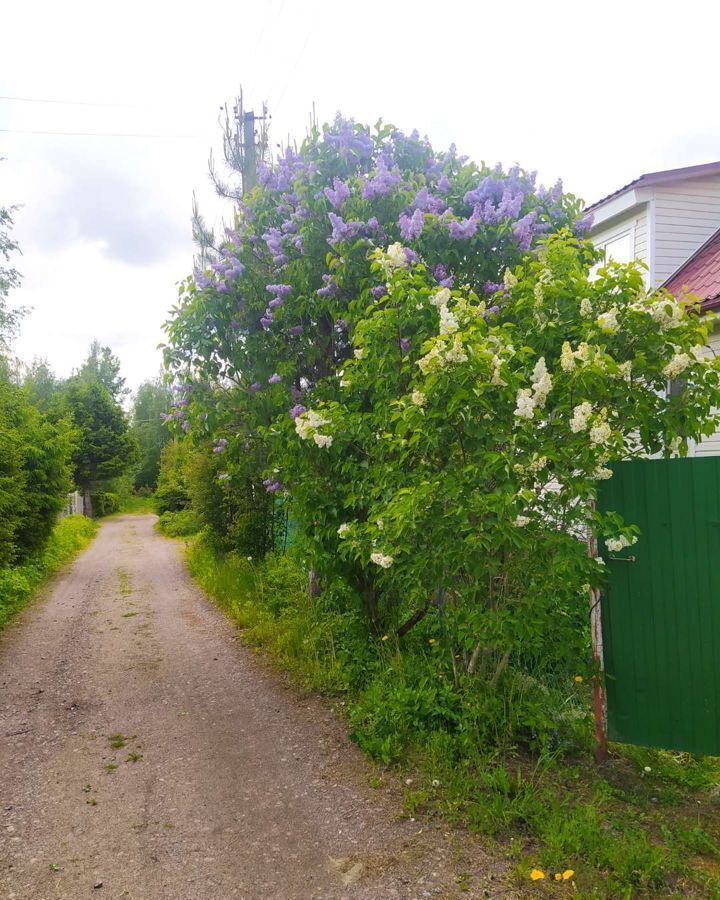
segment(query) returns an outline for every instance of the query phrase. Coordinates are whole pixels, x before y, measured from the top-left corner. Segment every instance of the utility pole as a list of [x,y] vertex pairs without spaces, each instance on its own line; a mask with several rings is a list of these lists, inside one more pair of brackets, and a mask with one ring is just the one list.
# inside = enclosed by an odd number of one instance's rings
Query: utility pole
[[257,185],[257,152],[255,140],[255,124],[256,118],[253,111],[243,112],[242,129],[243,127],[243,161],[242,184],[243,195],[248,193]]

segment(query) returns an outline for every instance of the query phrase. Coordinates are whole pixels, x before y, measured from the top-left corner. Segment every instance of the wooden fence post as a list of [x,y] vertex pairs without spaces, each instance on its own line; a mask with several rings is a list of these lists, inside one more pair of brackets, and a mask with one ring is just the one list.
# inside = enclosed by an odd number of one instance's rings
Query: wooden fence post
[[[591,638],[593,659],[596,664],[599,673],[593,677],[594,708],[596,743],[595,748],[595,759],[599,765],[608,759],[607,716],[607,696],[603,677],[604,669],[601,594],[600,590],[591,586],[589,590]],[[598,542],[590,527],[588,533],[588,555],[592,558],[598,558]]]

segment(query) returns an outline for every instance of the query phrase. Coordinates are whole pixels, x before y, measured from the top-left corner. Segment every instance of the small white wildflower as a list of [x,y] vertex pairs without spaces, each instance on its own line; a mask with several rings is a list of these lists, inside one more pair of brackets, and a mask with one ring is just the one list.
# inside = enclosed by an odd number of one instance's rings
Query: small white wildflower
[[518,527],[524,527],[529,524],[530,520],[527,516],[522,515],[518,515],[515,520],[515,525]]
[[432,787],[435,788],[439,787],[440,785],[440,781],[437,779],[433,779],[432,782]]
[[389,568],[393,564],[394,560],[392,556],[386,555],[381,552],[377,551],[372,553],[370,558],[372,562],[379,566],[383,568]]
[[679,455],[679,451],[681,446],[682,440],[680,437],[674,437],[670,442],[669,447],[670,453],[674,456]]
[[588,298],[582,298],[580,304],[580,312],[582,317],[588,318],[593,315],[593,308],[591,302]]
[[350,532],[351,528],[348,523],[343,523],[338,527],[337,532],[338,536],[342,538]]
[[411,397],[412,403],[420,407],[424,407],[426,404],[426,394],[416,389],[412,391]]
[[588,402],[583,402],[575,407],[573,411],[573,415],[570,422],[570,428],[573,433],[578,433],[587,429],[589,420],[593,410],[592,405]]
[[364,348],[356,348],[354,351],[354,357],[359,360],[363,359],[364,353]]
[[384,522],[382,518],[378,518],[376,521],[376,525],[380,531],[384,529]]
[[650,766],[646,766],[644,767],[644,771],[645,773],[649,773],[652,771]]

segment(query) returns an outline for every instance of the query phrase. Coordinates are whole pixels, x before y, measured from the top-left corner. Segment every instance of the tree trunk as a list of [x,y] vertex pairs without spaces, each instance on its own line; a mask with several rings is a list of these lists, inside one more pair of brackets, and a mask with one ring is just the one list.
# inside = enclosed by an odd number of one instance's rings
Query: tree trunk
[[83,514],[87,517],[92,518],[93,513],[92,504],[91,492],[89,487],[85,487],[83,493]]

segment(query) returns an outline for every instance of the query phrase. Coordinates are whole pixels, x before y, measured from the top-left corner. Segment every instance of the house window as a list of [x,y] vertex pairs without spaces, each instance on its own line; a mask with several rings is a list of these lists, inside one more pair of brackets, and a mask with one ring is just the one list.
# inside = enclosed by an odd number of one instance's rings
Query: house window
[[604,250],[606,261],[614,261],[620,263],[628,263],[634,260],[635,256],[634,249],[634,230],[630,230],[611,240],[599,246]]

